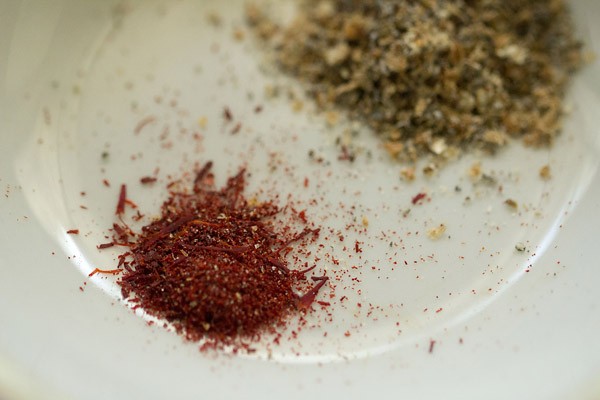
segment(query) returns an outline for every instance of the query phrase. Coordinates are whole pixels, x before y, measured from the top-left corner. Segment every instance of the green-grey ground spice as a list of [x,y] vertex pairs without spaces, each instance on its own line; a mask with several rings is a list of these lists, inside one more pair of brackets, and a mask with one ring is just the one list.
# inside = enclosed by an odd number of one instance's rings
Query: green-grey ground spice
[[247,9],[248,23],[273,50],[279,67],[308,84],[308,92],[322,110],[340,109],[354,119],[363,121],[379,135],[391,157],[413,161],[427,152],[447,159],[464,148],[479,147],[493,152],[513,138],[522,138],[527,145],[550,145],[561,129],[561,120],[564,113],[562,102],[569,78],[582,62],[581,45],[574,36],[572,22],[564,0],[300,0],[294,21],[282,26],[260,7],[249,5]]

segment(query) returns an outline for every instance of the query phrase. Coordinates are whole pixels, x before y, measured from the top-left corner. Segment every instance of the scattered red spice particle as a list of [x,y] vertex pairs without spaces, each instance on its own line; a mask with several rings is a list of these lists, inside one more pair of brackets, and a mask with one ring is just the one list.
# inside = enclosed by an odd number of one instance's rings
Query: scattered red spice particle
[[135,209],[137,209],[137,204],[135,203],[131,200],[126,198],[125,200],[125,204],[126,204]]
[[157,181],[157,178],[155,177],[147,176],[140,178],[140,183],[145,185],[147,184],[151,184]]
[[69,231],[68,229],[66,233],[69,234],[75,234],[73,235],[79,234],[79,230],[77,229],[70,229]]
[[359,241],[355,241],[355,252],[358,253],[362,253],[362,248],[360,247],[360,243]]
[[422,193],[424,192],[420,193],[419,193],[412,198],[412,204],[415,205],[425,198],[426,197],[426,193]]
[[121,186],[118,200],[115,213],[116,215],[120,215],[124,213],[126,201],[127,192],[127,188],[125,184],[122,184]]
[[302,210],[297,214],[300,220],[306,224],[308,221],[306,215],[306,210]]
[[254,109],[254,112],[258,114],[258,113],[262,112],[263,108],[261,105],[257,105]]
[[120,273],[123,271],[120,269],[105,270],[97,268],[96,268],[87,276],[91,277],[95,275],[96,274],[106,274],[115,275]]
[[305,294],[298,299],[298,304],[299,308],[303,309],[307,309],[314,302],[315,298],[319,291],[322,286],[326,284],[328,277],[325,276],[321,277],[313,277],[312,279],[319,282]]
[[[262,333],[276,333],[294,312],[307,312],[321,289],[327,282],[327,276],[311,277],[315,283],[311,288],[304,275],[314,267],[298,270],[290,265],[286,256],[293,250],[292,245],[299,246],[318,237],[319,229],[304,229],[299,233],[275,217],[291,207],[280,209],[273,201],[256,204],[244,198],[245,170],[228,179],[224,188],[215,189],[211,163],[207,162],[196,174],[192,191],[171,191],[168,199],[163,203],[161,216],[141,229],[138,234],[118,224],[113,225],[113,240],[116,244],[125,243],[130,249],[119,257],[119,271],[125,271],[118,281],[125,299],[129,299],[150,314],[167,321],[188,340],[206,340],[203,348],[218,348],[230,344],[236,349],[247,349],[243,343],[259,338]],[[305,291],[305,295],[297,295],[297,291]],[[299,258],[295,256],[291,258],[298,262]]]
[[430,354],[433,353],[434,347],[436,343],[436,341],[434,340],[430,340],[429,346],[429,350],[428,351]]
[[103,179],[103,181],[102,181],[104,185],[104,186],[109,187],[110,187],[110,183],[107,179]]
[[140,221],[144,216],[145,215],[141,214],[139,210],[137,210],[135,215],[131,218],[135,221]]
[[113,242],[108,242],[110,243],[105,243],[97,245],[97,249],[104,249],[109,248],[115,246],[115,243]]
[[304,183],[303,183],[305,188],[308,188],[309,184],[309,178],[307,177],[304,178]]

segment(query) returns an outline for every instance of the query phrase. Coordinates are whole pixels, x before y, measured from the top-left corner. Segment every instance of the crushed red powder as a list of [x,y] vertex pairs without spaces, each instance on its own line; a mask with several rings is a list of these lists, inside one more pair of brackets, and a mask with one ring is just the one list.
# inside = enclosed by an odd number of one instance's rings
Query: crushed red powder
[[[152,315],[170,322],[177,331],[191,341],[205,340],[215,348],[258,340],[263,333],[277,334],[293,313],[311,311],[311,305],[328,277],[322,276],[305,277],[313,267],[300,271],[288,262],[295,247],[304,245],[318,238],[319,229],[310,229],[304,220],[295,215],[294,222],[305,227],[294,229],[293,224],[281,226],[282,221],[276,217],[285,211],[272,202],[257,203],[244,198],[245,178],[244,169],[229,179],[223,188],[216,190],[210,161],[197,172],[192,191],[171,191],[168,199],[162,206],[161,216],[145,227],[137,235],[122,222],[113,226],[113,243],[125,243],[130,249],[119,257],[119,265],[124,272],[118,281],[124,297]],[[123,204],[121,192],[118,204]]]

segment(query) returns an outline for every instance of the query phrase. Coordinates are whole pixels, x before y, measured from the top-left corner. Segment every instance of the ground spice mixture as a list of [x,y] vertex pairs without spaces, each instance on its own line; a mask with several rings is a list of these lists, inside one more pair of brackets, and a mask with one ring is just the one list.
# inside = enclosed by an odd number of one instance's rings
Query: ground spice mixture
[[123,206],[132,204],[126,197],[124,186],[120,193],[117,210],[121,222],[113,226],[114,235],[112,244],[128,246],[128,251],[119,257],[119,266],[124,273],[118,282],[124,297],[131,300],[150,314],[170,322],[178,332],[193,341],[206,339],[205,346],[218,348],[229,345],[238,350],[242,344],[256,340],[264,333],[277,333],[293,312],[308,310],[327,278],[323,276],[305,277],[315,267],[302,262],[302,270],[292,268],[288,260],[300,261],[300,257],[293,258],[294,248],[315,240],[320,230],[308,226],[305,215],[293,217],[304,229],[294,229],[294,224],[277,224],[274,219],[284,211],[272,202],[249,201],[244,197],[245,175],[244,169],[229,179],[221,190],[214,188],[214,177],[211,171],[212,163],[206,163],[196,174],[192,190],[174,190],[172,185],[169,199],[162,205],[161,216],[135,234],[122,220]]
[[283,69],[310,85],[308,91],[322,109],[341,108],[351,117],[366,122],[382,139],[388,152],[395,158],[414,160],[427,153],[447,159],[466,147],[480,147],[492,151],[507,143],[509,137],[522,138],[527,145],[549,145],[561,129],[562,103],[569,77],[581,63],[580,43],[574,38],[572,23],[564,0],[300,0],[296,17],[289,25],[281,26],[261,8],[252,5],[247,7],[247,17],[254,30],[274,48],[277,62]]

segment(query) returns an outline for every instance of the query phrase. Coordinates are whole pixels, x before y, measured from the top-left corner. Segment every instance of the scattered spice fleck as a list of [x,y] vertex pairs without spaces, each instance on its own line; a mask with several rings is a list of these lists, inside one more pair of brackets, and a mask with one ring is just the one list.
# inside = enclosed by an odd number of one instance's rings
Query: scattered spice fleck
[[411,201],[413,205],[420,204],[421,201],[426,198],[426,193],[422,192],[414,196]]
[[401,178],[407,182],[411,182],[415,180],[415,168],[413,167],[406,167],[401,169],[400,174]]
[[439,225],[439,226],[432,228],[428,230],[427,234],[430,239],[435,240],[439,239],[446,231],[446,225],[442,224]]
[[225,106],[223,110],[223,118],[224,118],[226,122],[230,122],[233,120],[233,116],[231,111],[229,107]]
[[355,241],[355,252],[358,253],[362,253],[361,243],[359,241]]
[[428,177],[429,177],[433,176],[438,169],[437,165],[432,163],[428,163],[423,169],[423,174]]
[[119,269],[105,270],[97,268],[96,268],[87,276],[91,277],[97,274],[101,274],[114,275],[120,274],[123,270]]
[[519,242],[515,245],[515,249],[519,252],[524,252],[526,249],[525,243]]
[[482,174],[481,164],[480,162],[476,162],[471,165],[471,166],[468,171],[468,175],[471,179],[472,181],[476,181],[480,179]]
[[71,229],[66,231],[67,234],[71,234],[75,235],[79,234],[79,229]]
[[138,122],[134,129],[134,132],[136,135],[141,133],[142,130],[148,125],[156,121],[156,117],[152,116],[147,116]]
[[545,165],[540,168],[539,173],[540,178],[544,179],[542,180],[547,180],[551,179],[551,170],[549,165]]
[[504,202],[505,205],[509,208],[513,210],[517,210],[518,208],[518,204],[515,200],[511,199],[506,199]]
[[127,189],[125,184],[122,184],[120,190],[119,196],[115,212],[116,215],[120,215],[124,213],[127,197],[126,199],[127,193]]
[[428,352],[431,353],[429,354],[433,353],[434,347],[436,343],[436,341],[434,340],[430,340]]
[[222,24],[222,19],[221,15],[214,11],[213,11],[206,13],[206,18],[209,24],[210,24],[214,27],[220,27]]
[[326,113],[326,121],[329,126],[333,126],[337,124],[339,121],[339,117],[340,119],[339,113],[334,111],[330,111]]
[[245,37],[245,34],[243,30],[239,28],[235,28],[233,31],[233,38],[237,41],[243,41]]
[[231,134],[234,135],[240,132],[241,128],[242,128],[242,124],[241,123],[237,123],[233,128],[231,131]]

